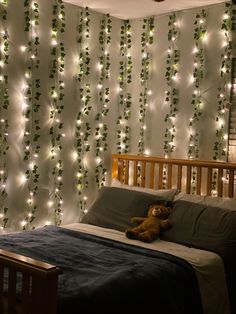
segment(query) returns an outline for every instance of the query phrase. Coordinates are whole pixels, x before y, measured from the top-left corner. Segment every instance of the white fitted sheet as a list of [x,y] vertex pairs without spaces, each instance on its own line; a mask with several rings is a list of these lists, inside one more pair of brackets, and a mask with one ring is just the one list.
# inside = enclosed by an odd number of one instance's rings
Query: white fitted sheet
[[144,243],[140,241],[128,239],[123,232],[115,230],[82,223],[74,223],[67,225],[62,225],[63,228],[79,231],[87,233],[133,245],[144,247],[150,249],[168,253],[181,258],[189,262],[193,266],[198,280],[204,313],[205,314],[230,314],[230,308],[223,262],[221,258],[216,254],[211,252],[188,247],[171,242],[161,240],[157,240],[151,243]]

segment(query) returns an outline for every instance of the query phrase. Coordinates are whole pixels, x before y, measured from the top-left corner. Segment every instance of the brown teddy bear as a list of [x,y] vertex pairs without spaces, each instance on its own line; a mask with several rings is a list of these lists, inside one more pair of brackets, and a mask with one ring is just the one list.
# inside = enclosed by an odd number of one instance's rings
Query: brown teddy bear
[[136,224],[137,222],[138,226],[132,228],[128,228],[125,232],[126,236],[131,239],[136,239],[145,242],[151,242],[158,238],[160,233],[162,229],[166,229],[170,228],[171,225],[168,219],[171,209],[168,207],[158,204],[153,204],[149,206],[148,211],[147,217],[135,217],[131,218],[131,222]]

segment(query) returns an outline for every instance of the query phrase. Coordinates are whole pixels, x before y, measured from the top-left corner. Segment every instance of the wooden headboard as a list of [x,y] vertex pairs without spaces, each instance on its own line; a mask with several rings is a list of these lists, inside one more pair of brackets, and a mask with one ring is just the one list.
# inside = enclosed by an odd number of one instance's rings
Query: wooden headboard
[[207,195],[212,195],[222,197],[234,197],[236,186],[235,181],[236,167],[236,163],[231,163],[211,161],[196,160],[178,159],[154,157],[138,155],[112,154],[112,178],[116,178],[123,183],[131,185],[151,188],[156,189],[168,189],[175,188],[188,194]]

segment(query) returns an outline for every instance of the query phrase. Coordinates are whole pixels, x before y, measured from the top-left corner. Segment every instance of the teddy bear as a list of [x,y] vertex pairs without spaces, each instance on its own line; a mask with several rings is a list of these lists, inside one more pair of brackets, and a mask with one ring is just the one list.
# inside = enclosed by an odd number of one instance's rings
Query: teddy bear
[[132,239],[136,239],[145,242],[151,242],[158,238],[160,233],[163,229],[167,229],[171,227],[171,223],[168,219],[171,211],[171,208],[158,204],[151,204],[148,209],[147,217],[132,217],[130,222],[138,224],[138,226],[131,228],[126,229],[125,233],[127,238]]

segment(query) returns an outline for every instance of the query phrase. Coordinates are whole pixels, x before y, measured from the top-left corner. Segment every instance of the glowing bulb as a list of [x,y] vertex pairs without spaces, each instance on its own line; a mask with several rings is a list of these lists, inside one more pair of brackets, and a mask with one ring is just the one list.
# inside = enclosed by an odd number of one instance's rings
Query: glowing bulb
[[21,226],[24,227],[27,223],[28,222],[24,220],[22,221],[21,222]]
[[100,164],[102,160],[100,157],[97,157],[96,160],[97,164]]
[[48,207],[52,207],[53,206],[53,202],[52,201],[48,201],[48,205],[47,203]]
[[27,48],[26,46],[22,45],[21,47],[20,45],[20,50],[23,52],[25,52]]
[[25,183],[27,180],[26,176],[24,175],[23,174],[20,178],[21,183]]
[[56,39],[54,37],[51,41],[51,45],[54,46],[56,46],[58,44]]
[[198,53],[199,51],[199,49],[195,46],[193,50],[193,53]]

